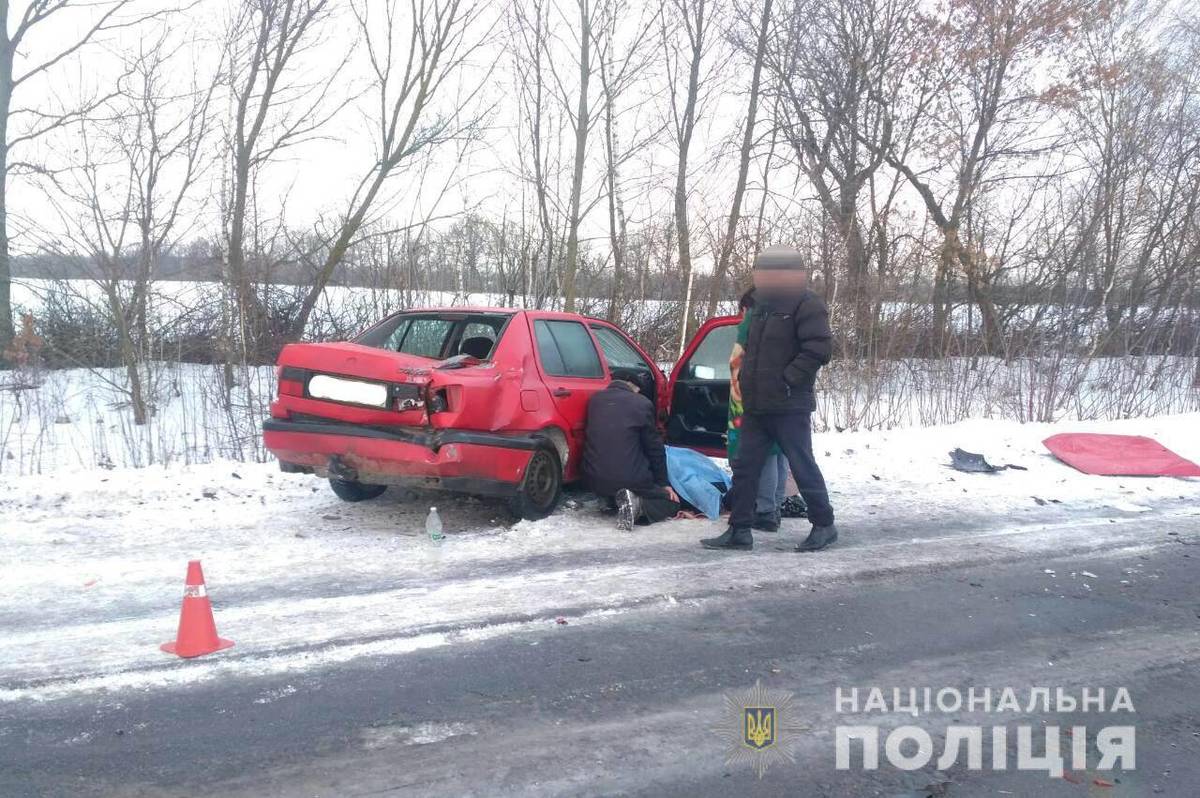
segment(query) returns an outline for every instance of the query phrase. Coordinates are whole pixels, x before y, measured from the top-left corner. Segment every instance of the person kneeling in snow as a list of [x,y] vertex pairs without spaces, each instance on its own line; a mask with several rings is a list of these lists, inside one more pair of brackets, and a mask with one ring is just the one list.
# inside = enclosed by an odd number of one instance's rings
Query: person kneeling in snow
[[653,523],[674,517],[680,509],[679,497],[669,485],[665,447],[655,422],[655,409],[651,400],[641,394],[637,385],[626,380],[614,380],[606,389],[593,395],[588,403],[583,468],[585,483],[597,496],[615,501],[617,508],[617,528],[628,531],[638,522]]

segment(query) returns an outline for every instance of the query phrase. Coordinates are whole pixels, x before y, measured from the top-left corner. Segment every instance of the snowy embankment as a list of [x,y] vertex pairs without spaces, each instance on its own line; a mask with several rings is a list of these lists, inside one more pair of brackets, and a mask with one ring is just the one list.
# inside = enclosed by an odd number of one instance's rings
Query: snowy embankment
[[[624,623],[666,612],[691,612],[733,590],[787,582],[802,588],[999,562],[1025,561],[1040,574],[1044,560],[1077,550],[1103,557],[1182,542],[1200,533],[1200,480],[1103,478],[1083,475],[1051,458],[1039,443],[1047,435],[1069,429],[1152,435],[1184,456],[1200,460],[1200,413],[1140,420],[1042,425],[980,420],[939,428],[817,435],[816,450],[830,483],[843,532],[842,544],[818,556],[799,556],[788,552],[805,525],[788,521],[782,535],[758,535],[756,552],[742,556],[701,551],[695,539],[718,530],[714,523],[681,520],[623,535],[579,496],[548,520],[509,527],[499,505],[462,498],[394,495],[355,505],[341,504],[318,479],[279,473],[272,464],[215,464],[4,477],[0,486],[0,624],[8,631],[0,661],[0,702],[55,700],[99,692],[156,689],[215,679],[304,672],[330,666],[505,635],[539,636],[578,624]],[[176,660],[157,648],[174,637],[186,560],[202,559],[221,634],[236,641],[235,648],[194,661]],[[957,446],[984,453],[993,463],[1016,463],[1030,469],[990,475],[967,475],[947,469],[947,452]],[[444,515],[448,538],[438,546],[424,537],[422,518],[433,500]],[[1113,569],[1086,578],[1137,579]]]
[[[224,460],[259,462],[270,460],[262,445],[260,427],[275,391],[274,370],[268,366],[233,370],[234,386],[226,388],[221,366],[156,362],[147,364],[143,377],[154,413],[145,425],[134,425],[124,373],[121,369],[73,369],[36,372],[0,372],[0,475],[43,474],[136,466],[204,463]],[[818,430],[864,430],[932,426],[981,417],[1016,420],[1116,419],[1200,411],[1200,388],[1191,387],[1197,359],[1178,357],[1146,357],[1044,362],[1032,360],[965,359],[887,361],[868,366],[838,361],[822,371],[815,425]]]

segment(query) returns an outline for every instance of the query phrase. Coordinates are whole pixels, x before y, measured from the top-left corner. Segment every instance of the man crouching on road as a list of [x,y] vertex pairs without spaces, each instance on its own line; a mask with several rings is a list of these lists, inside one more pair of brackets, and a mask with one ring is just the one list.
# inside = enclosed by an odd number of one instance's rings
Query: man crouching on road
[[679,498],[669,485],[665,448],[655,420],[655,409],[651,400],[641,394],[634,383],[617,379],[590,399],[587,406],[586,441],[583,456],[583,472],[588,488],[602,498],[614,500],[617,506],[617,528],[628,531],[638,522],[653,523],[674,517],[679,510]]
[[733,466],[732,509],[728,530],[719,537],[700,541],[705,548],[747,550],[753,547],[751,527],[754,522],[758,478],[773,443],[778,445],[788,462],[813,526],[808,538],[797,546],[798,552],[820,551],[838,539],[827,488],[812,450],[811,413],[815,411],[815,384],[819,368],[830,361],[832,348],[827,306],[820,297],[807,288],[809,275],[800,253],[791,247],[769,247],[757,256],[754,266],[754,303],[739,379],[744,412],[740,429],[739,455]]

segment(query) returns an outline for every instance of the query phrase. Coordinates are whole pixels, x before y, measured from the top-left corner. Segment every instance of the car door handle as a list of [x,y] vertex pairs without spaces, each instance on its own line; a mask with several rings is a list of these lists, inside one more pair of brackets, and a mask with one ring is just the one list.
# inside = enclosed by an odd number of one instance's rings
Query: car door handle
[[564,388],[558,388],[553,391],[553,396],[561,398],[567,397],[571,396],[571,390]]

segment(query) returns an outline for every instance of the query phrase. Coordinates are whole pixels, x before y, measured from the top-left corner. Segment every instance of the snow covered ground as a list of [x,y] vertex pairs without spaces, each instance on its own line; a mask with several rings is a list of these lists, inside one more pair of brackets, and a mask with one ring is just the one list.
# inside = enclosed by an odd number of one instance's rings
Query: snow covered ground
[[[154,412],[147,425],[134,425],[122,369],[65,369],[36,373],[0,372],[0,475],[65,473],[118,467],[202,463],[221,460],[264,462],[270,458],[262,447],[260,426],[276,389],[272,367],[236,369],[234,388],[226,393],[220,366],[156,362],[148,365],[145,381],[151,390]],[[838,361],[822,371],[815,425],[819,429],[893,429],[944,424],[970,418],[1029,420],[1106,419],[1200,412],[1200,389],[1190,387],[1196,368],[1195,358],[1146,358],[1098,359],[1082,364],[963,359],[890,361],[868,368]]]
[[[699,550],[695,539],[719,531],[711,522],[681,520],[623,535],[580,496],[546,521],[510,525],[500,505],[471,499],[389,493],[376,501],[344,505],[315,477],[280,474],[274,464],[229,462],[4,476],[0,484],[0,626],[8,630],[0,658],[0,704],[100,695],[117,702],[124,690],[147,691],[222,678],[295,673],[361,660],[574,624],[607,624],[626,616],[694,611],[724,590],[799,580],[853,580],[868,574],[945,569],[995,561],[1031,560],[1075,550],[1104,555],[1170,544],[1171,538],[1147,535],[1145,518],[1157,529],[1200,530],[1200,480],[1106,478],[1083,475],[1049,457],[1039,441],[1066,429],[1151,435],[1183,455],[1200,461],[1200,413],[1145,419],[1046,425],[980,420],[935,428],[817,435],[816,449],[830,483],[843,532],[843,544],[815,558],[783,553],[806,527],[791,521],[781,536],[759,535],[755,553],[733,558]],[[174,637],[186,561],[201,558],[221,635],[237,641],[235,648],[194,661],[175,660],[157,647]],[[970,476],[947,469],[947,452],[957,446],[1030,470]],[[438,546],[423,536],[423,516],[436,501],[449,537]]]

